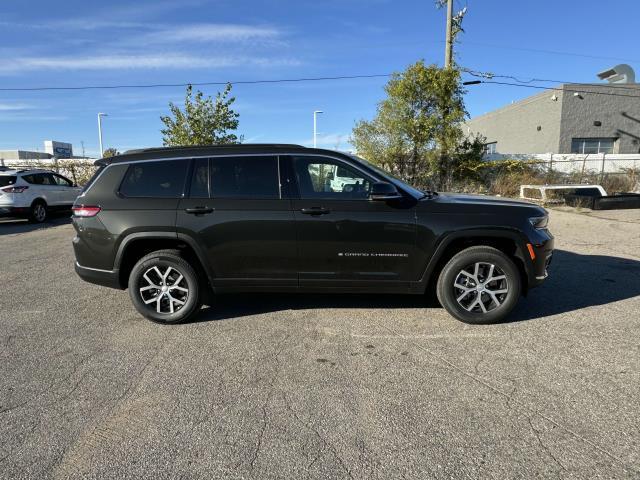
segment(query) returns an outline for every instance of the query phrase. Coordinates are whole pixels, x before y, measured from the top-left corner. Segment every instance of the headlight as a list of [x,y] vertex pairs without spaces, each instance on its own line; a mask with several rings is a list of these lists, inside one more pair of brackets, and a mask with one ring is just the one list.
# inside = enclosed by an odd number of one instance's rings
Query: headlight
[[548,215],[544,215],[546,216],[528,218],[533,227],[537,229],[543,229],[547,228],[548,224]]

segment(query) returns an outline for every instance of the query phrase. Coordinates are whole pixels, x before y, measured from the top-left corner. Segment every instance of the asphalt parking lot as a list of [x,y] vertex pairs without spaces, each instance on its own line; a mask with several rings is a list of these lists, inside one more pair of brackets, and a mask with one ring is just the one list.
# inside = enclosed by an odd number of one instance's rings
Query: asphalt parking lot
[[84,284],[73,272],[72,228],[63,217],[42,228],[9,221],[0,222],[0,478],[496,478],[640,478],[640,210],[583,213],[553,209],[551,223],[558,249],[548,282],[520,302],[511,322],[490,326],[468,326],[453,319],[433,303],[419,297],[243,295],[220,298],[217,307],[203,311],[195,323],[171,327],[155,325],[139,316],[130,304],[127,293]]

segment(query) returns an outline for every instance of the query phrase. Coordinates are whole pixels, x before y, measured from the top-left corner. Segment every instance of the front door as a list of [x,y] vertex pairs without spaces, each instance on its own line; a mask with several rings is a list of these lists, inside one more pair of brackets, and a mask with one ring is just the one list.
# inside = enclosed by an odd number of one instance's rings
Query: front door
[[187,196],[179,204],[177,216],[177,231],[194,239],[206,256],[215,279],[214,285],[221,288],[250,287],[254,286],[258,288],[297,287],[295,223],[289,199],[282,195],[278,157],[273,155],[243,155],[193,159]]
[[372,183],[380,180],[359,168],[357,164],[329,157],[300,155],[288,157],[287,168],[297,188],[297,193],[292,200],[297,229],[300,286],[314,288],[322,287],[391,288],[408,288],[409,282],[418,278],[418,252],[416,246],[416,235],[415,200],[373,201],[369,199],[369,191]]
[[60,205],[65,206],[71,206],[75,201],[81,190],[79,187],[74,186],[72,181],[61,175],[57,174],[52,174],[54,179],[57,186],[57,201]]

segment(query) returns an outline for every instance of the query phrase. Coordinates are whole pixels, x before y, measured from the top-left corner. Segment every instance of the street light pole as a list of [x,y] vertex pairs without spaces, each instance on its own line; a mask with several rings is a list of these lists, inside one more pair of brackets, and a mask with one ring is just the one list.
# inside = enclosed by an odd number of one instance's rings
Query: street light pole
[[98,113],[98,125],[99,141],[100,155],[102,158],[104,152],[103,147],[102,126],[101,122],[101,118],[104,116],[109,116],[105,113]]
[[317,110],[313,112],[313,147],[317,149],[317,114],[319,114],[323,113],[323,111]]

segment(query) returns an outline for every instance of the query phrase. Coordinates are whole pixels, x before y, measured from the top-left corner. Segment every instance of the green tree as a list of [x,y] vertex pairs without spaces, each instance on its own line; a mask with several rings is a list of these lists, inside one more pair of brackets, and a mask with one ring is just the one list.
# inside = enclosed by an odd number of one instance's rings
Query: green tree
[[242,137],[235,134],[239,124],[238,115],[231,107],[235,100],[235,97],[230,96],[231,84],[227,84],[223,92],[217,92],[215,100],[199,91],[193,94],[191,85],[187,86],[184,110],[170,102],[169,107],[171,111],[171,116],[161,116],[161,120],[165,126],[161,131],[163,135],[163,145],[168,146],[190,146],[224,144],[234,144],[242,142]]
[[106,158],[115,156],[120,154],[120,152],[118,152],[116,148],[111,147],[106,149],[105,149],[102,155],[103,158]]
[[352,133],[351,141],[359,154],[412,184],[424,186],[430,183],[440,188],[450,188],[456,169],[456,158],[465,139],[462,130],[462,123],[467,115],[463,100],[463,91],[459,70],[455,68],[440,68],[435,65],[426,66],[423,60],[409,66],[403,73],[395,73],[385,87],[387,97],[378,104],[376,117],[370,121],[362,120],[356,123]]

